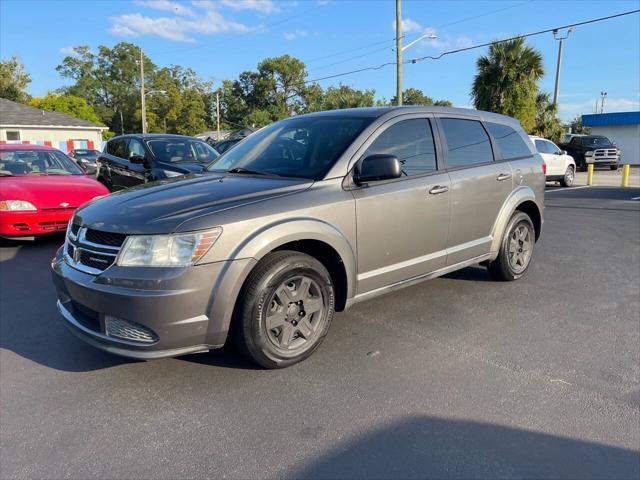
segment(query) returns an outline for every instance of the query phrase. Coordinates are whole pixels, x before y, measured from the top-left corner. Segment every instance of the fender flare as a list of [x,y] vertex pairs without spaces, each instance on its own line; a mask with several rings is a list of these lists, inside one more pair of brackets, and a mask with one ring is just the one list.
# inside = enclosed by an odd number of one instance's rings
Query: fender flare
[[505,201],[495,222],[492,231],[491,256],[491,260],[495,260],[498,254],[504,233],[508,223],[514,212],[518,206],[527,201],[532,201],[538,209],[541,218],[542,213],[534,192],[529,186],[519,186],[514,190]]
[[357,265],[356,255],[345,234],[333,225],[316,218],[304,217],[293,217],[265,225],[255,231],[245,239],[230,253],[229,258],[252,258],[259,261],[270,252],[285,244],[296,241],[313,240],[323,242],[335,250],[343,263],[347,280],[347,298],[351,298],[355,293]]

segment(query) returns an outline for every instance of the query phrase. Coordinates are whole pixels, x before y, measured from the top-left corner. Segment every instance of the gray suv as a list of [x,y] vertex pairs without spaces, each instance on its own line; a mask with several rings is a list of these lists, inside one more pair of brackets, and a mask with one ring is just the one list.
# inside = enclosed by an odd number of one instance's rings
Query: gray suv
[[266,368],[286,367],[309,356],[325,338],[336,311],[343,311],[355,303],[475,264],[485,265],[495,280],[516,280],[527,271],[542,224],[545,164],[516,119],[474,110],[431,107],[399,107],[330,111],[288,118],[259,130],[209,165],[205,172],[155,182],[118,192],[79,208],[69,224],[66,240],[52,262],[59,309],[68,328],[91,345],[116,354],[141,359],[182,355],[222,347],[230,336],[249,357]]

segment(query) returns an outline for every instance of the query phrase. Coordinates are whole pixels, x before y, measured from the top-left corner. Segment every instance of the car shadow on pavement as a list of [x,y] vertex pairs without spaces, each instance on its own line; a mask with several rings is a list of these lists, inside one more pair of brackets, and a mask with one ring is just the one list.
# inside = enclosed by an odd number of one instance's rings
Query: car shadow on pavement
[[637,479],[640,475],[640,452],[566,437],[479,422],[456,420],[427,416],[413,416],[369,432],[334,446],[331,451],[309,465],[285,475],[292,478],[408,479],[413,478],[482,478],[627,479]]
[[60,235],[34,241],[17,242],[4,240],[0,245],[0,348],[11,351],[20,356],[51,368],[67,371],[89,371],[107,368],[129,362],[91,347],[75,337],[64,325],[56,308],[57,296],[51,279],[50,260],[64,240]]
[[211,366],[230,369],[251,370],[265,370],[248,359],[237,350],[229,339],[224,347],[204,353],[193,354],[177,357],[178,359],[194,363]]

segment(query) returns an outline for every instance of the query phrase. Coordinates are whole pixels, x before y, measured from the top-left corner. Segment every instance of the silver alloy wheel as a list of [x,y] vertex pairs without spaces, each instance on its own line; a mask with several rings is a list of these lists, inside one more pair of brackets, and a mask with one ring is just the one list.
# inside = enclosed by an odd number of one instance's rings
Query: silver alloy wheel
[[525,223],[518,223],[511,233],[509,238],[508,255],[509,265],[514,273],[518,275],[525,271],[531,259],[533,249],[532,232],[528,225]]
[[575,176],[574,170],[570,165],[568,168],[567,166],[567,170],[565,173],[565,177],[564,182],[567,187],[569,187],[573,185],[574,180]]
[[278,348],[286,351],[299,350],[314,340],[318,333],[322,331],[322,325],[326,318],[326,307],[321,288],[315,280],[303,275],[298,275],[286,280],[276,289],[268,303],[265,325],[268,339]]

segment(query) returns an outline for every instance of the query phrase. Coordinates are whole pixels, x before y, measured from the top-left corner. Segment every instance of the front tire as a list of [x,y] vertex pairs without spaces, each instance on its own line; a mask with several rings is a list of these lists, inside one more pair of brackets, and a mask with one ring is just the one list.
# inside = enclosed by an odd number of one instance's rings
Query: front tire
[[263,367],[272,369],[290,366],[310,356],[318,347],[326,335],[335,314],[335,289],[330,275],[325,267],[316,259],[308,255],[293,251],[278,251],[270,254],[261,260],[249,276],[242,290],[233,320],[232,335],[239,348],[251,359]]
[[566,187],[570,187],[573,185],[575,177],[574,167],[571,165],[569,165],[566,170],[563,178],[560,182],[561,186]]
[[529,215],[517,210],[512,217],[505,231],[497,258],[493,261],[489,263],[488,272],[493,279],[501,281],[512,281],[521,278],[526,272],[529,266],[533,253],[535,242],[535,231]]

